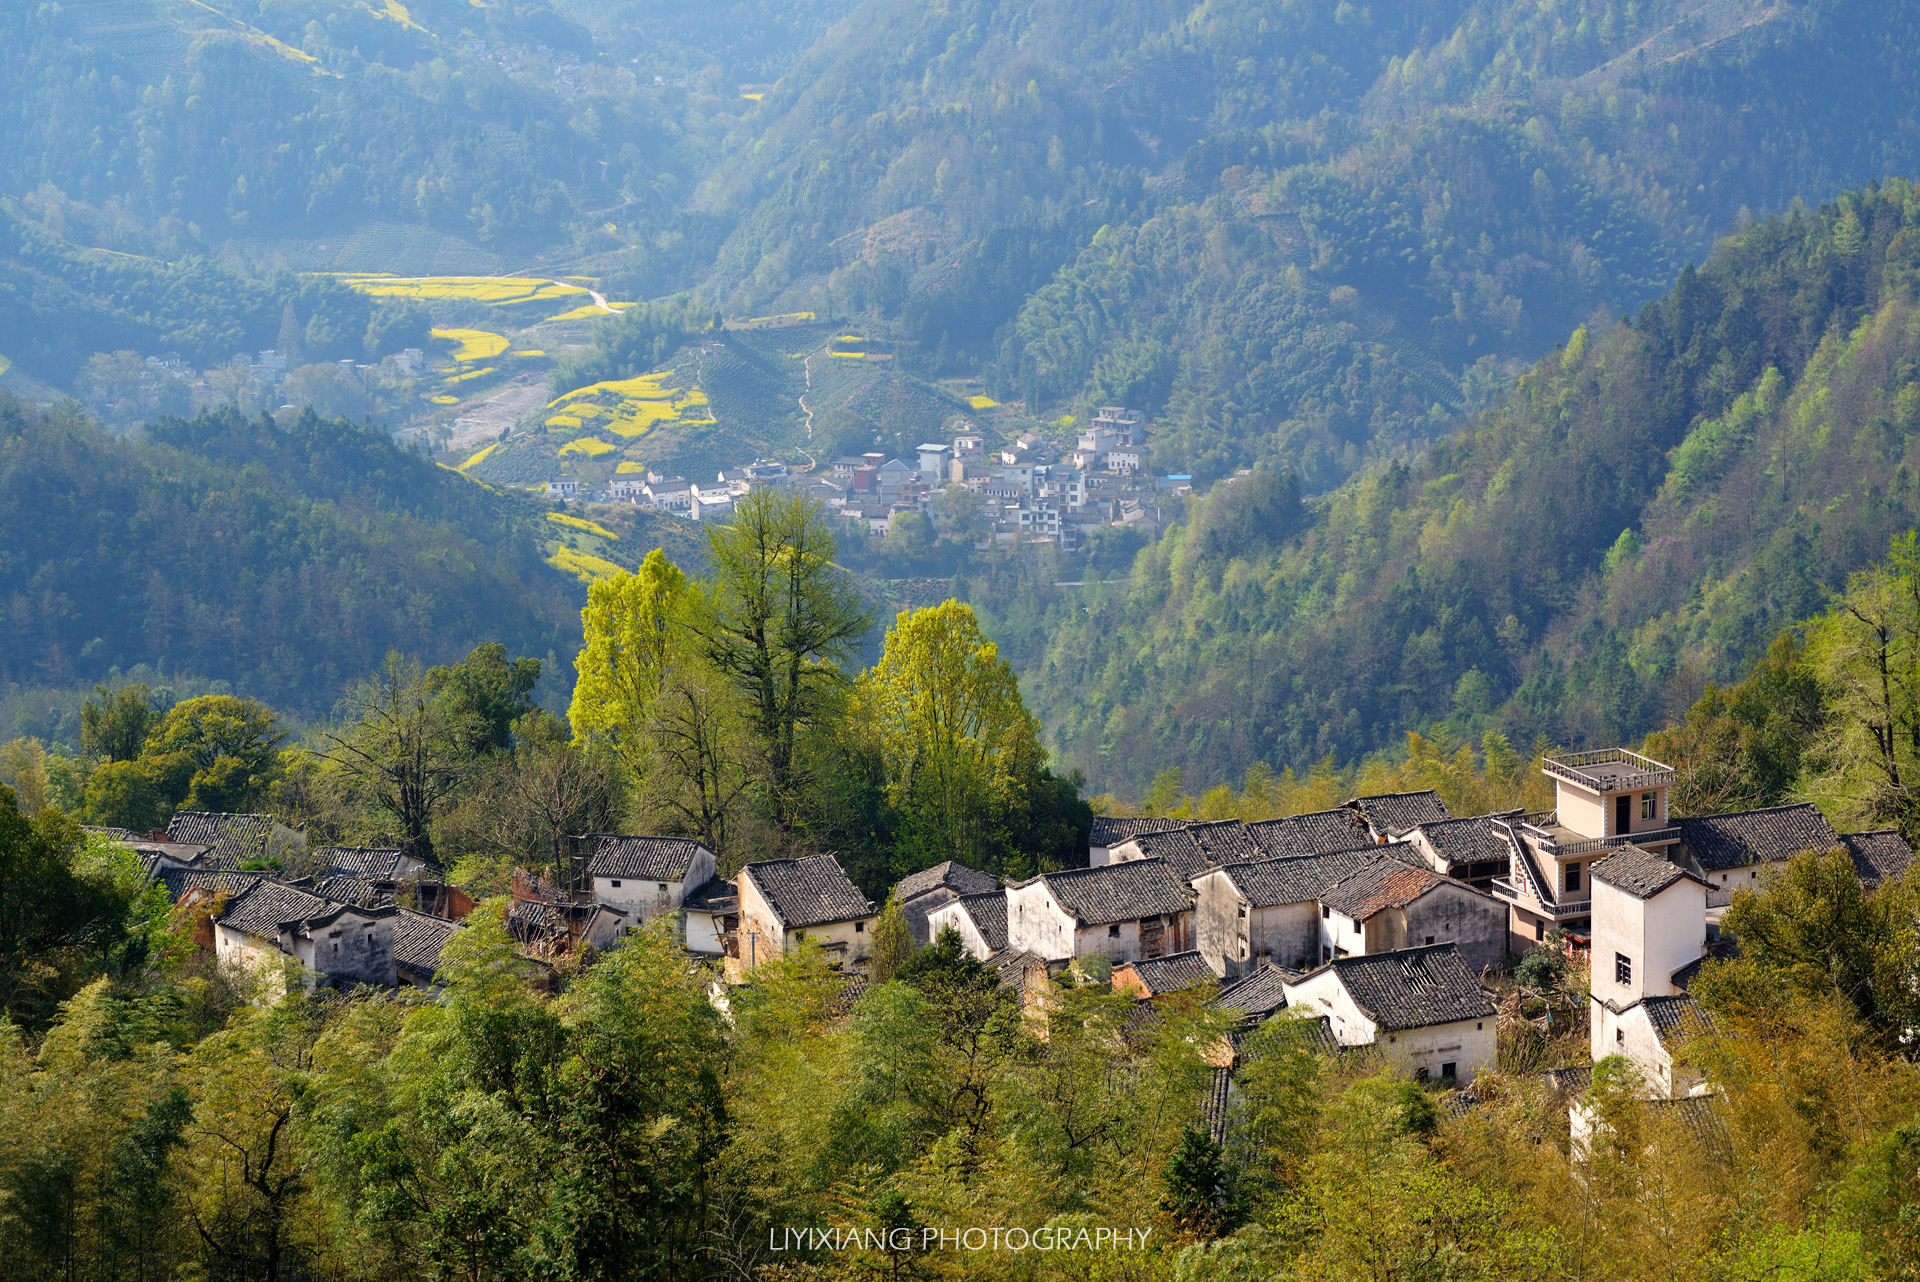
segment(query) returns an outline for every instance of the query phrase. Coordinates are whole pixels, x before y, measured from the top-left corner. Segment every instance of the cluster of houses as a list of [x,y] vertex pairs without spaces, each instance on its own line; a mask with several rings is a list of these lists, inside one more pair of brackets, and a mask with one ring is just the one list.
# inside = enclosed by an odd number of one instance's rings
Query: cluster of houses
[[[1368,1048],[1414,1079],[1462,1083],[1496,1064],[1499,1020],[1486,978],[1511,957],[1546,943],[1590,958],[1592,1059],[1623,1055],[1638,1068],[1651,1100],[1687,1100],[1709,1089],[1674,1053],[1701,1019],[1687,988],[1705,960],[1738,947],[1718,929],[1733,894],[1800,852],[1845,848],[1867,887],[1907,875],[1914,853],[1893,831],[1839,834],[1808,804],[1698,817],[1668,817],[1672,768],[1622,749],[1553,755],[1543,765],[1557,792],[1554,811],[1455,816],[1433,790],[1358,797],[1335,809],[1258,822],[1100,817],[1093,822],[1087,865],[1009,881],[950,861],[903,878],[891,891],[919,945],[949,931],[1030,1005],[1046,1006],[1053,978],[1098,979],[1147,1003],[1208,984],[1240,1030],[1218,1057],[1217,1130],[1232,1100],[1237,1047],[1249,1030],[1286,1011],[1328,1048]],[[179,814],[166,834],[121,835],[178,904],[205,907],[202,944],[239,965],[297,961],[318,983],[431,986],[440,950],[474,903],[399,851],[330,848],[307,855],[314,874],[294,881],[245,868],[292,835],[265,816]],[[868,972],[880,907],[858,889],[831,855],[752,862],[724,878],[713,853],[691,839],[592,833],[572,839],[579,876],[565,889],[524,873],[515,876],[507,926],[526,955],[540,962],[616,947],[626,931],[669,915],[687,952],[710,960],[729,983],[751,983],[754,968],[810,942],[851,976]]]
[[651,472],[614,475],[604,491],[585,495],[579,481],[565,477],[547,482],[546,497],[566,501],[581,498],[638,504],[696,520],[726,519],[738,497],[767,486],[796,486],[850,521],[862,521],[870,536],[884,537],[904,513],[928,513],[940,492],[955,485],[982,494],[988,526],[979,546],[1049,543],[1071,550],[1092,526],[1138,526],[1151,533],[1158,529],[1160,487],[1191,484],[1187,476],[1156,482],[1141,472],[1146,459],[1144,417],[1138,410],[1104,406],[1079,437],[1076,448],[1061,458],[1045,439],[1028,433],[995,451],[963,421],[951,441],[922,443],[911,461],[876,453],[834,459],[822,474],[795,472],[777,462],[759,459],[743,468],[722,470],[711,483]]

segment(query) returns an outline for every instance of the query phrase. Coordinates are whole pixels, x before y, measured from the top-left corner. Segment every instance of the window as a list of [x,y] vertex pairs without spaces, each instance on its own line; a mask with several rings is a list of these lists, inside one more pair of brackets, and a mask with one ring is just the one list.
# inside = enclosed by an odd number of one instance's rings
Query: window
[[1616,1044],[1620,1045],[1624,1044],[1624,1028],[1616,1028]]
[[1431,945],[1435,943],[1435,936],[1431,935],[1424,936],[1425,945]]
[[1430,1074],[1428,1068],[1423,1066],[1416,1070],[1415,1076],[1416,1080],[1423,1083],[1430,1080]]
[[856,933],[863,933],[865,924],[864,921],[854,923],[855,925]]
[[1565,889],[1570,892],[1579,890],[1581,883],[1581,865],[1576,863],[1565,866]]
[[1238,917],[1242,919],[1246,918],[1247,914],[1246,906],[1244,904],[1239,906],[1238,911]]
[[1544,923],[1537,920],[1533,923],[1536,941],[1543,941],[1545,932]]
[[1118,922],[1109,925],[1109,938],[1118,938],[1120,934],[1120,925]]
[[1616,953],[1615,960],[1615,976],[1616,982],[1622,985],[1630,985],[1632,981],[1632,964],[1630,958],[1624,954]]
[[1322,909],[1323,920],[1330,920],[1330,908],[1324,905]]
[[1641,819],[1646,820],[1656,819],[1656,793],[1644,793],[1641,797]]
[[616,888],[621,887],[622,883],[620,879],[612,879],[610,883],[611,887]]
[[1483,1030],[1484,1026],[1484,1021],[1476,1022],[1476,1030]]
[[1441,1080],[1446,1081],[1457,1081],[1457,1062],[1443,1062],[1441,1066]]
[[669,889],[668,883],[664,882],[657,883],[659,893],[667,893]]

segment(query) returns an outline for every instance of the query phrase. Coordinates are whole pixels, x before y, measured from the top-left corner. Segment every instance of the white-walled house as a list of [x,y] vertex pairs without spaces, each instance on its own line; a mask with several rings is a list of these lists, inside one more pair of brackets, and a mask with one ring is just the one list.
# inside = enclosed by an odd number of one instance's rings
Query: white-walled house
[[1319,894],[1325,960],[1343,955],[1363,955],[1431,945],[1456,944],[1466,965],[1475,972],[1506,962],[1508,908],[1489,894],[1424,867],[1410,866],[1397,857],[1377,860]]
[[933,933],[929,925],[929,913],[965,895],[999,895],[1000,883],[997,877],[949,860],[902,878],[893,888],[892,898],[900,904],[916,944],[924,946],[929,943]]
[[1674,819],[1679,839],[1673,858],[1704,881],[1708,888],[1707,907],[1719,907],[1730,903],[1734,889],[1757,889],[1764,871],[1806,850],[1821,855],[1844,840],[1810,802],[1745,811]]
[[1669,1095],[1679,1093],[1668,1041],[1690,1006],[1674,976],[1705,955],[1709,887],[1701,876],[1643,849],[1627,845],[1592,865],[1593,924],[1590,984],[1590,1051],[1595,1062],[1616,1053],[1634,1060],[1651,1088]]
[[956,930],[966,951],[972,956],[983,961],[1008,947],[1007,912],[1007,894],[1003,891],[964,896],[936,907],[927,913],[926,924],[930,938],[936,938],[942,930],[950,926]]
[[743,973],[798,946],[802,940],[815,940],[842,968],[863,970],[870,955],[875,906],[853,885],[832,855],[746,864],[737,878],[739,924],[735,949],[728,954],[737,961],[737,971]]
[[1008,946],[1029,951],[1051,962],[1100,953],[1115,963],[1160,957],[1192,948],[1192,891],[1159,859],[1138,859],[1091,868],[1053,872],[1006,886]]
[[362,983],[390,987],[396,983],[392,926],[398,910],[390,905],[371,909],[338,903],[264,878],[228,900],[213,924],[215,953],[222,963],[254,971],[270,971],[291,959],[318,977],[322,984],[348,986]]
[[1195,894],[1195,946],[1216,976],[1232,979],[1269,965],[1304,971],[1317,962],[1321,954],[1321,921],[1317,901],[1324,880],[1311,857],[1233,863],[1203,872],[1191,881]]
[[593,834],[579,839],[591,845],[588,866],[595,902],[624,913],[631,925],[636,927],[663,913],[679,910],[689,890],[698,888],[714,876],[716,865],[714,854],[698,842],[686,838]]
[[1463,1083],[1497,1062],[1496,1010],[1453,944],[1438,944],[1366,956],[1340,957],[1296,980],[1282,980],[1287,1006],[1326,1018],[1336,1041],[1343,1046],[1371,1046],[1391,1064],[1415,1079]]
[[1182,827],[1184,820],[1160,818],[1095,816],[1090,830],[1088,867],[1098,867],[1110,862],[1110,849],[1142,833],[1171,831]]
[[726,952],[728,942],[736,937],[739,926],[737,885],[733,881],[722,879],[716,875],[687,893],[681,903],[684,925],[684,945],[689,952],[707,956],[720,956]]

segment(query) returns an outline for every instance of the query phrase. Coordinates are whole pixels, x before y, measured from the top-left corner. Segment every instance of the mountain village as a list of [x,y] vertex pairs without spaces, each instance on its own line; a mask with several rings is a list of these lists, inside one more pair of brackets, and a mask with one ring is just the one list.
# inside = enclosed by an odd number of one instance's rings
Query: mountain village
[[[1356,797],[1335,809],[1258,822],[1096,817],[1085,865],[1008,881],[948,861],[901,879],[890,893],[922,948],[950,933],[1043,1025],[1059,983],[1097,983],[1132,996],[1149,1019],[1156,1003],[1205,986],[1236,1031],[1208,1055],[1216,1078],[1207,1117],[1217,1143],[1233,1124],[1240,1043],[1268,1020],[1293,1019],[1327,1050],[1376,1054],[1407,1079],[1458,1090],[1457,1103],[1470,1107],[1475,1076],[1496,1066],[1499,1023],[1519,1016],[1499,1003],[1496,984],[1514,959],[1543,944],[1590,968],[1591,1059],[1624,1056],[1653,1104],[1701,1099],[1714,1084],[1686,1065],[1682,1041],[1705,1027],[1688,987],[1706,961],[1738,952],[1719,924],[1736,890],[1759,887],[1795,853],[1845,848],[1865,888],[1905,876],[1914,854],[1894,831],[1837,833],[1809,803],[1685,818],[1667,813],[1673,768],[1624,749],[1552,754],[1543,763],[1557,795],[1553,811],[1454,816],[1434,791]],[[164,834],[102,830],[135,850],[148,874],[195,921],[198,946],[276,983],[335,989],[434,989],[441,948],[475,906],[475,898],[398,849],[328,848],[301,853],[302,837],[266,815],[179,813]],[[624,934],[666,918],[688,956],[710,966],[716,1006],[770,959],[813,948],[857,991],[867,983],[881,906],[859,891],[831,854],[754,862],[722,877],[713,851],[680,837],[581,834],[564,885],[516,872],[505,924],[523,955],[550,971],[619,948]],[[1580,1102],[1592,1070],[1582,1067],[1549,1074],[1568,1104],[1576,1153],[1593,1127]],[[293,861],[315,873],[288,880],[265,865]]]

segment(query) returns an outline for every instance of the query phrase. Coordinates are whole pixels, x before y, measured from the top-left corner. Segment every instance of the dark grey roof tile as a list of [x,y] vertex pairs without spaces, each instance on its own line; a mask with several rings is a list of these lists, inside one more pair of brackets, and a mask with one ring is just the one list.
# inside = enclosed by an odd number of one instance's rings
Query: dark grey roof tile
[[1355,797],[1347,804],[1362,816],[1375,835],[1382,838],[1394,838],[1420,825],[1447,820],[1453,817],[1436,790],[1429,789],[1411,792]]
[[1369,955],[1338,958],[1328,964],[1354,1001],[1382,1031],[1396,1031],[1462,1021],[1493,1018],[1494,1007],[1452,942]]
[[1622,847],[1591,865],[1588,873],[1592,878],[1642,899],[1650,898],[1685,878],[1698,881],[1685,869],[1658,855],[1639,847],[1630,845]]
[[1104,924],[1186,912],[1192,904],[1191,891],[1162,860],[1151,858],[1106,865],[1098,868],[1076,869],[1043,874],[1041,878],[1062,907],[1084,925]]
[[956,901],[972,921],[989,948],[997,951],[1008,947],[1007,902],[1004,890],[990,893],[963,896]]
[[1811,803],[1790,805],[1716,815],[1674,819],[1686,848],[1706,871],[1721,871],[1763,863],[1784,861],[1803,851],[1822,853],[1842,842],[1839,835]]
[[172,817],[167,830],[170,841],[200,843],[212,847],[214,855],[239,861],[264,857],[274,821],[271,816],[262,814],[233,814],[206,812],[179,812]]
[[1095,847],[1109,848],[1142,833],[1168,831],[1181,827],[1185,821],[1165,818],[1095,816],[1088,845]]
[[584,839],[592,843],[589,870],[591,876],[672,882],[685,880],[697,854],[703,849],[699,842],[684,838],[601,834],[593,834]]
[[797,928],[853,920],[874,915],[874,905],[854,887],[833,856],[824,855],[804,858],[766,861],[745,865],[741,876],[750,878],[786,927]]
[[1261,821],[1246,825],[1258,841],[1275,857],[1323,854],[1352,849],[1372,841],[1364,823],[1353,809],[1342,807],[1336,809],[1302,814],[1280,819]]
[[1178,991],[1216,981],[1216,977],[1199,952],[1189,951],[1160,958],[1136,961],[1127,964],[1145,986],[1149,995],[1156,995]]
[[1864,885],[1870,889],[1904,878],[1914,862],[1914,852],[1895,830],[1883,830],[1844,835],[1843,841],[1852,857],[1856,872]]
[[959,896],[984,894],[997,890],[1000,884],[997,877],[968,867],[956,861],[946,861],[907,876],[894,885],[893,896],[902,903],[919,896],[944,888]]

